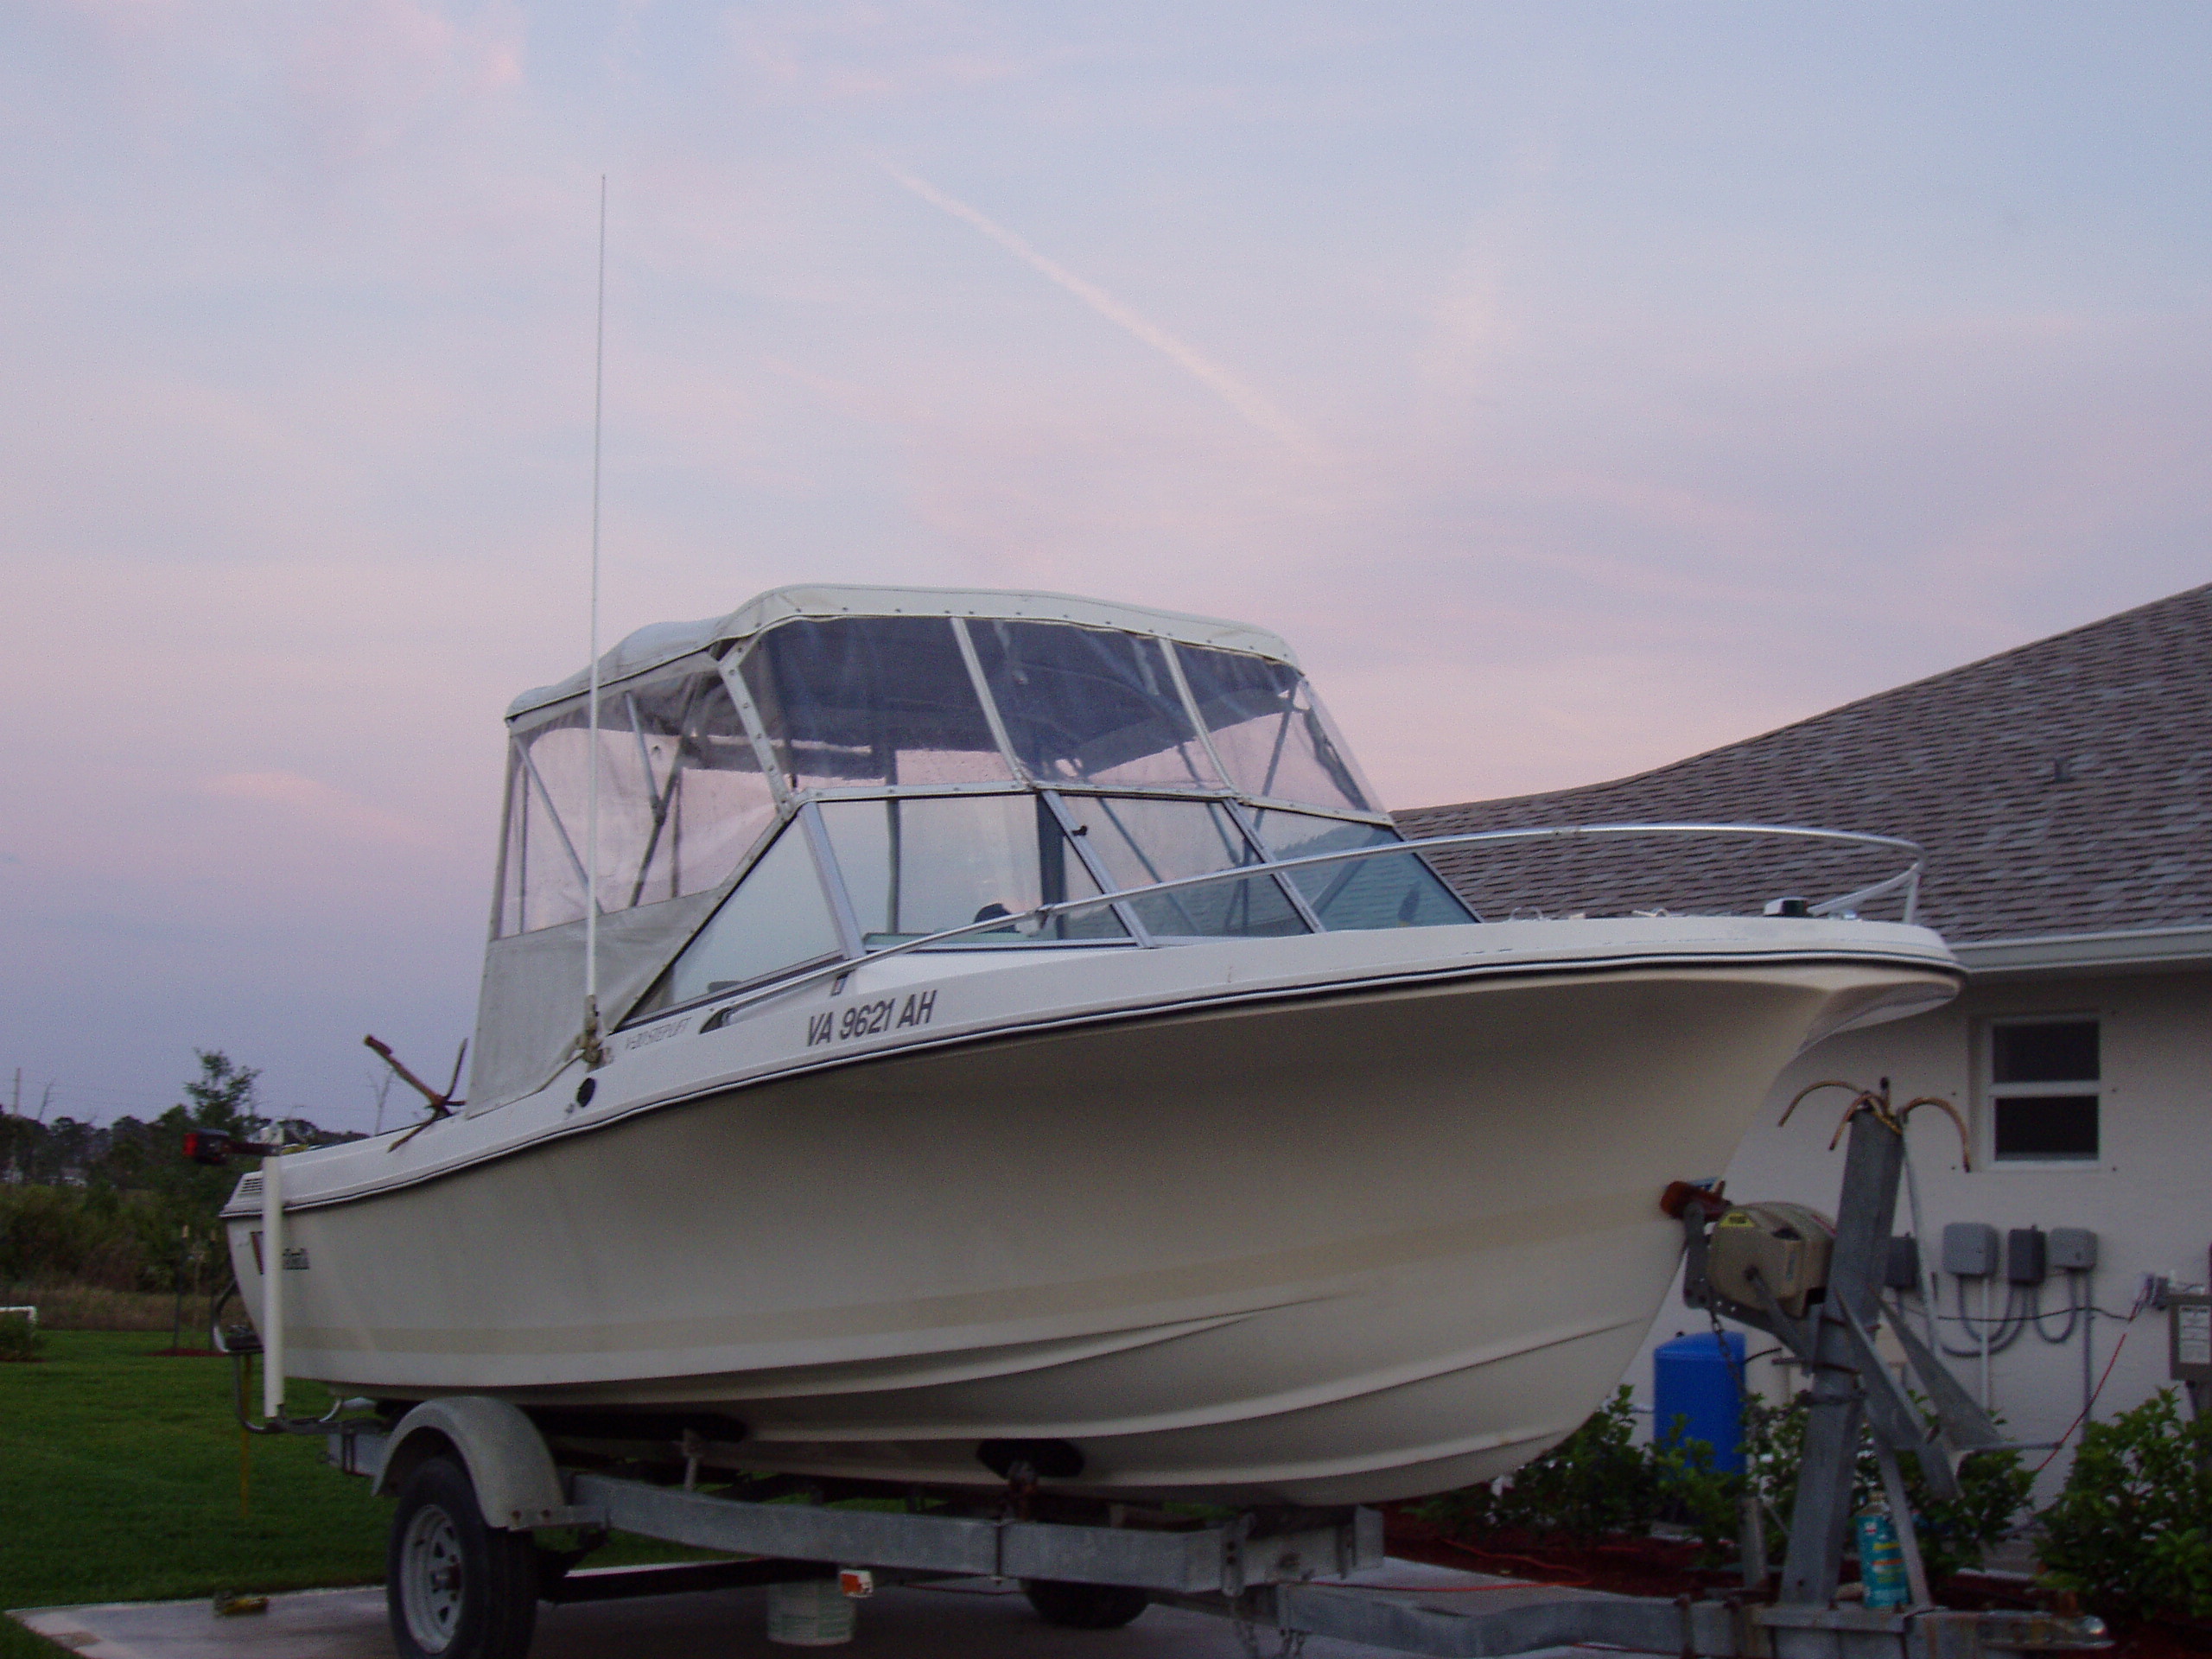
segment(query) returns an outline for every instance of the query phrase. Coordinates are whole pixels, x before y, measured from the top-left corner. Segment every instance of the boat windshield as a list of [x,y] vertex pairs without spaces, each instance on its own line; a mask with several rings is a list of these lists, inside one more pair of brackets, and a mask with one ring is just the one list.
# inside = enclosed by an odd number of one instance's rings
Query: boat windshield
[[1141,635],[1030,621],[989,620],[969,625],[982,675],[1008,735],[1009,747],[1027,772],[1039,782],[1166,788],[1218,786],[1219,779],[1169,667],[1169,643]]
[[[862,946],[871,950],[1002,916],[1009,918],[1007,927],[969,937],[978,943],[998,944],[1039,933],[1019,934],[1012,918],[1045,906],[1097,894],[1101,890],[1048,801],[1040,795],[1021,794],[831,801],[819,808],[837,871],[852,906]],[[1041,936],[1062,940],[1126,938],[1128,932],[1109,908],[1054,918]]]
[[1289,665],[1249,654],[1205,649],[1179,649],[1179,654],[1211,747],[1233,784],[1247,795],[1364,811],[1376,810],[1374,798],[1306,679]]
[[[1089,796],[1067,798],[1065,805],[1090,852],[1115,888],[1135,888],[1263,863],[1262,850],[1244,833],[1232,808],[1224,803]],[[1148,935],[1175,938],[1294,934],[1310,931],[1290,892],[1277,877],[1262,876],[1205,884],[1133,899],[1128,906]]]
[[[1470,913],[1414,854],[1278,869],[1282,861],[1389,844],[1399,840],[1305,677],[1287,660],[1137,629],[1026,618],[926,615],[790,617],[722,652],[709,649],[605,687],[595,753],[583,696],[516,716],[496,935],[504,938],[579,921],[590,891],[604,915],[666,904],[671,947],[632,1016],[1001,916],[1007,925],[967,933],[942,948],[1140,944],[1466,922]],[[601,854],[596,881],[585,881],[586,821],[594,753],[598,758]],[[655,928],[643,913],[620,935],[643,949]],[[1039,919],[1039,909],[1095,898],[1105,902]],[[1224,878],[1161,892],[1135,891],[1218,874]]]
[[1014,776],[999,748],[949,618],[894,617],[793,621],[768,632],[744,657],[741,677],[785,784],[793,791],[870,785],[920,785],[1008,780]]
[[[1329,931],[1454,925],[1473,919],[1463,904],[1415,854],[1407,853],[1305,867],[1291,875],[1321,925]],[[1259,836],[1279,858],[1291,859],[1389,844],[1402,839],[1394,828],[1284,810],[1264,810],[1255,817]]]

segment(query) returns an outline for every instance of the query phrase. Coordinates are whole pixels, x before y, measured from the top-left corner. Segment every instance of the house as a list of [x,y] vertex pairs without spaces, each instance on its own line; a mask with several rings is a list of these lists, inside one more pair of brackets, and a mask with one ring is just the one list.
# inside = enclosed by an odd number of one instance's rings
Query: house
[[[1808,1084],[1829,1077],[1954,1102],[1966,1134],[1934,1109],[1913,1116],[1908,1142],[1922,1202],[1923,1265],[1933,1269],[1954,1368],[2027,1441],[2056,1440],[2095,1398],[2099,1419],[2137,1404],[2168,1381],[2168,1342],[2158,1288],[2202,1285],[2212,1238],[2212,587],[2207,585],[1639,775],[1574,789],[1400,813],[1408,835],[1430,836],[1533,824],[1683,822],[1784,823],[1870,831],[1912,840],[1926,850],[1916,918],[1944,933],[1971,977],[1954,1004],[1910,1020],[1829,1038],[1792,1065],[1726,1174],[1731,1195],[1834,1206],[1842,1155],[1827,1146],[1846,1095],[1815,1094],[1783,1126],[1783,1106]],[[1437,867],[1477,909],[1758,908],[1760,899],[1833,895],[1910,855],[1879,849],[1806,855],[1783,842],[1658,836],[1601,842],[1522,842],[1436,855]],[[1701,1327],[1700,1317],[1671,1301],[1654,1327],[1653,1342]],[[2047,1499],[2070,1459],[2062,1452],[2038,1484]],[[1649,1344],[1630,1379],[1649,1390]]]

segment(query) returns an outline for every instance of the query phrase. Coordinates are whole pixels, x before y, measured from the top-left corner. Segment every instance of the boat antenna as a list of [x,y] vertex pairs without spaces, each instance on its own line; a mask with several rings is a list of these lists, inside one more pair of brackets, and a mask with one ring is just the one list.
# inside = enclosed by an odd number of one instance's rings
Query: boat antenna
[[605,1052],[601,1039],[598,997],[598,894],[600,809],[601,661],[600,655],[601,473],[602,449],[607,180],[604,173],[601,177],[596,302],[590,552],[588,807],[587,810],[585,1018],[579,1049],[587,1067],[596,1069],[605,1062]]

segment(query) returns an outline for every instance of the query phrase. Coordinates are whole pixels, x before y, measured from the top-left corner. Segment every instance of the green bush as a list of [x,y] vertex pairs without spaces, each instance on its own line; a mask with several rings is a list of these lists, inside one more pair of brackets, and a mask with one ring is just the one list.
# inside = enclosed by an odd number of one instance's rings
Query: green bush
[[2024,1465],[2019,1452],[2008,1450],[1980,1453],[1966,1460],[1958,1471],[1961,1496],[1952,1501],[1937,1501],[1929,1493],[1916,1459],[1901,1459],[1904,1482],[1914,1512],[1921,1551],[1930,1579],[1939,1582],[1955,1573],[1981,1567],[1988,1548],[2011,1534],[2028,1503],[2034,1482],[2034,1472]]
[[[1717,1470],[1710,1445],[1682,1435],[1680,1419],[1648,1445],[1633,1444],[1630,1390],[1626,1387],[1558,1446],[1510,1476],[1430,1501],[1420,1513],[1454,1530],[1504,1529],[1564,1535],[1583,1542],[1610,1535],[1643,1535],[1660,1519],[1677,1520],[1697,1531],[1706,1566],[1724,1566],[1735,1556],[1744,1497],[1756,1496],[1767,1516],[1769,1559],[1778,1561],[1785,1550],[1808,1409],[1807,1395],[1777,1408],[1755,1397],[1744,1403],[1744,1471]],[[1999,1452],[1969,1459],[1961,1471],[1961,1496],[1944,1503],[1933,1499],[1916,1458],[1899,1459],[1924,1563],[1934,1582],[1980,1564],[1987,1548],[2006,1535],[2027,1503],[2033,1479],[2015,1452]],[[1863,1438],[1854,1472],[1853,1510],[1875,1502],[1884,1492],[1871,1440]]]
[[[1751,1490],[1749,1476],[1751,1465],[1748,1442],[1745,1472],[1716,1468],[1713,1446],[1706,1441],[1685,1436],[1687,1420],[1678,1416],[1665,1435],[1653,1443],[1649,1452],[1662,1468],[1669,1502],[1664,1518],[1689,1527],[1696,1532],[1701,1548],[1697,1565],[1714,1569],[1730,1565],[1738,1554],[1743,1495]],[[1762,1408],[1754,1400],[1747,1405],[1746,1431],[1750,1427],[1749,1409]]]
[[1592,1541],[1609,1535],[1646,1533],[1667,1505],[1666,1466],[1646,1447],[1633,1444],[1632,1391],[1625,1386],[1559,1445],[1510,1475],[1433,1499],[1421,1513],[1452,1529],[1508,1529],[1539,1535],[1561,1535],[1579,1541]]
[[45,1344],[45,1337],[30,1317],[20,1313],[0,1313],[0,1362],[34,1360],[39,1357]]
[[212,1260],[219,1228],[210,1205],[171,1193],[118,1190],[111,1186],[0,1185],[0,1292],[9,1286],[68,1283],[130,1292],[172,1291],[185,1268]]
[[2158,1617],[2189,1619],[2212,1618],[2212,1419],[2184,1420],[2171,1388],[2108,1422],[2088,1424],[2065,1486],[2056,1502],[2042,1514],[2039,1555],[2049,1586],[2077,1592],[2089,1609],[2108,1618],[2132,1620]]
[[[1923,1560],[1931,1583],[1980,1566],[1987,1549],[2009,1534],[2028,1503],[2034,1478],[2016,1451],[1999,1451],[1970,1457],[1959,1470],[1960,1497],[1941,1501],[1933,1497],[1917,1456],[1900,1456],[1898,1461]],[[1767,1510],[1770,1555],[1777,1560],[1786,1548],[1808,1412],[1808,1396],[1802,1394],[1780,1409],[1754,1399],[1745,1408],[1746,1475]],[[1853,1467],[1853,1510],[1887,1500],[1871,1436],[1863,1435]],[[1936,1420],[1922,1404],[1923,1422],[1932,1430]]]

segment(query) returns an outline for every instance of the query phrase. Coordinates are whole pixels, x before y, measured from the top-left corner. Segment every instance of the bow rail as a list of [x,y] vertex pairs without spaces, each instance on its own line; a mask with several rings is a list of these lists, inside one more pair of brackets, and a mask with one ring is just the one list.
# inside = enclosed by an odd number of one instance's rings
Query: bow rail
[[[1520,842],[1668,835],[1787,838],[1899,851],[1911,855],[1906,868],[1881,880],[1806,906],[1805,916],[1824,918],[1848,914],[1878,899],[1902,894],[1904,923],[1916,919],[1924,851],[1917,843],[1903,838],[1805,826],[1682,822],[1658,822],[1533,827],[1465,832],[1261,861],[1051,903],[870,949],[769,984],[722,994],[728,1001],[709,1018],[709,1026],[723,1025],[738,1014],[825,980],[838,979],[876,961],[1011,929],[1035,935],[1053,918],[1223,882],[1287,874],[1370,859]],[[1138,948],[1163,948],[1159,941],[1140,937],[1125,942]]]

